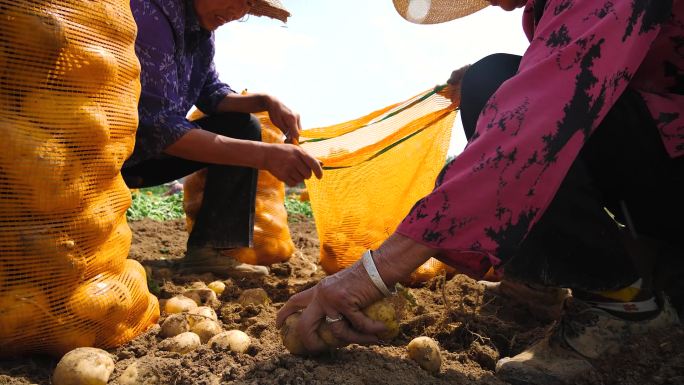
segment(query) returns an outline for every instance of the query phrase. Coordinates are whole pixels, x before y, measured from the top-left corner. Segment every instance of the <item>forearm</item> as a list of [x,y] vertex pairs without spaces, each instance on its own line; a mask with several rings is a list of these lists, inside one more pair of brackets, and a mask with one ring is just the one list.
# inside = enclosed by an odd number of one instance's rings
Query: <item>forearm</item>
[[272,98],[268,95],[259,93],[242,95],[233,93],[227,95],[217,106],[217,110],[221,112],[231,112],[254,113],[268,110],[269,104]]
[[164,151],[167,154],[181,158],[206,163],[250,167],[260,169],[264,167],[267,148],[268,144],[255,141],[241,140],[227,137],[203,130],[199,129],[194,129],[189,131],[173,144],[167,147]]
[[373,251],[373,257],[379,273],[386,285],[390,288],[396,283],[408,278],[413,271],[437,253],[437,251],[421,244],[408,237],[395,233],[388,238],[377,250]]

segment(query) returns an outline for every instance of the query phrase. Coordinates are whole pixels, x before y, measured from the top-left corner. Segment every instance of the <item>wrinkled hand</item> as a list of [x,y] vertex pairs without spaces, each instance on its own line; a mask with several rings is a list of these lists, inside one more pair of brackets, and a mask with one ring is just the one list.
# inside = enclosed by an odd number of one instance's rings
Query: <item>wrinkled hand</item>
[[285,134],[287,143],[297,143],[301,129],[300,116],[298,113],[294,112],[277,99],[271,96],[269,96],[267,103],[267,110],[271,122]]
[[354,265],[333,275],[326,277],[315,286],[291,297],[278,312],[276,322],[277,326],[281,327],[288,316],[303,309],[300,319],[297,326],[297,331],[304,345],[309,352],[314,353],[329,350],[317,334],[317,329],[321,322],[325,322],[325,317],[337,318],[342,315],[344,320],[328,324],[335,338],[347,343],[369,344],[378,342],[377,334],[386,331],[385,325],[381,322],[372,320],[363,313],[362,309],[382,298],[381,294],[371,281],[359,260]]
[[309,178],[314,174],[318,179],[322,178],[323,172],[320,162],[300,147],[290,144],[271,144],[265,160],[265,169],[267,170],[277,178],[290,186],[294,186]]

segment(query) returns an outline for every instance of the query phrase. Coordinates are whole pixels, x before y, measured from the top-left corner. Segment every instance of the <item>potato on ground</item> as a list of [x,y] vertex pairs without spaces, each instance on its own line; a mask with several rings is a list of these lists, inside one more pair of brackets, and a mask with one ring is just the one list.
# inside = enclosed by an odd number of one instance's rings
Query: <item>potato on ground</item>
[[155,368],[138,361],[135,361],[127,367],[118,379],[119,385],[155,385],[160,384],[159,376],[156,372]]
[[160,342],[158,346],[160,350],[169,351],[185,354],[195,350],[201,345],[201,341],[199,336],[192,332],[186,332],[178,335],[174,337],[166,339]]
[[240,295],[237,302],[243,306],[251,305],[266,305],[271,302],[270,298],[264,289],[261,288],[245,289]]
[[191,327],[191,331],[199,336],[202,343],[206,343],[213,337],[218,334],[222,332],[222,329],[218,322],[210,319],[205,319],[195,323]]
[[207,285],[208,288],[215,292],[217,296],[220,296],[225,291],[226,285],[224,282],[220,281],[213,281]]
[[202,288],[194,288],[183,292],[183,296],[191,299],[199,306],[214,305],[219,303],[217,297],[216,293],[212,290],[206,287]]
[[95,348],[85,347],[75,349],[64,355],[55,368],[52,379],[52,385],[106,385],[114,369],[115,365],[110,355],[104,350]]
[[230,330],[218,334],[212,337],[209,341],[209,346],[213,348],[219,348],[224,350],[228,350],[239,353],[245,353],[251,344],[251,338],[245,333],[239,330]]
[[218,321],[218,317],[216,313],[213,308],[206,306],[201,306],[191,310],[187,314],[187,318],[191,327],[196,323],[207,319],[215,321]]
[[198,307],[197,303],[193,300],[182,295],[178,295],[167,300],[164,305],[164,309],[167,314],[171,314],[187,312]]
[[437,373],[440,371],[441,363],[442,362],[439,347],[436,341],[429,337],[423,336],[412,339],[407,347],[409,357],[417,362],[422,368],[431,373]]
[[185,314],[182,313],[170,314],[161,325],[160,335],[165,338],[174,337],[182,333],[189,332],[190,330],[190,326],[189,321]]

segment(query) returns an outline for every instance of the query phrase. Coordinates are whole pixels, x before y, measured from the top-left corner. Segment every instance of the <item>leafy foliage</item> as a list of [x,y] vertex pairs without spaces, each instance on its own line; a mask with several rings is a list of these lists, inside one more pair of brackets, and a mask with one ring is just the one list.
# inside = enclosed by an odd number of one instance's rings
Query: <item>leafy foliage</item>
[[313,216],[312,209],[309,201],[302,201],[295,196],[286,196],[284,204],[289,217],[301,217],[312,218]]
[[[183,209],[183,192],[167,195],[168,186],[158,186],[154,187],[132,190],[132,203],[127,212],[127,219],[130,221],[140,220],[144,218],[148,218],[159,221],[179,219],[185,216]],[[313,217],[312,211],[310,203],[301,201],[295,196],[288,196],[285,200],[285,207],[289,216],[296,218],[301,217],[309,218]]]
[[140,220],[144,218],[148,218],[159,221],[163,221],[184,218],[183,203],[183,196],[182,192],[169,195],[165,195],[168,186],[157,186],[155,187],[132,190],[132,203],[127,212],[127,219],[130,221]]

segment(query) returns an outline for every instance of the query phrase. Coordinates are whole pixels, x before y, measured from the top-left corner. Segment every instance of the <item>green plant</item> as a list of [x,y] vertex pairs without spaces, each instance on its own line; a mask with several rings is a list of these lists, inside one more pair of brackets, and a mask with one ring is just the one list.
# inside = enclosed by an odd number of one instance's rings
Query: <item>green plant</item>
[[132,202],[130,207],[127,212],[127,219],[130,221],[140,220],[144,218],[148,218],[159,221],[178,219],[184,217],[183,204],[183,196],[182,192],[169,195],[164,195],[167,190],[166,186],[155,186],[157,187],[145,188],[132,191]]
[[147,283],[148,289],[153,295],[158,296],[161,294],[161,287],[157,281],[152,278],[150,274],[148,274],[147,277]]
[[[159,221],[179,219],[184,217],[183,204],[183,192],[170,195],[165,195],[167,190],[166,186],[157,186],[132,191],[132,202],[130,207],[127,212],[127,219],[130,221],[140,220],[144,218],[148,218]],[[289,217],[296,222],[300,218],[313,218],[310,202],[306,202],[300,201],[296,196],[289,196],[285,198],[284,204]]]
[[311,207],[310,202],[306,201],[300,201],[297,197],[291,196],[287,196],[284,201],[285,207],[289,217],[296,220],[297,217],[301,217],[312,218],[313,216]]

